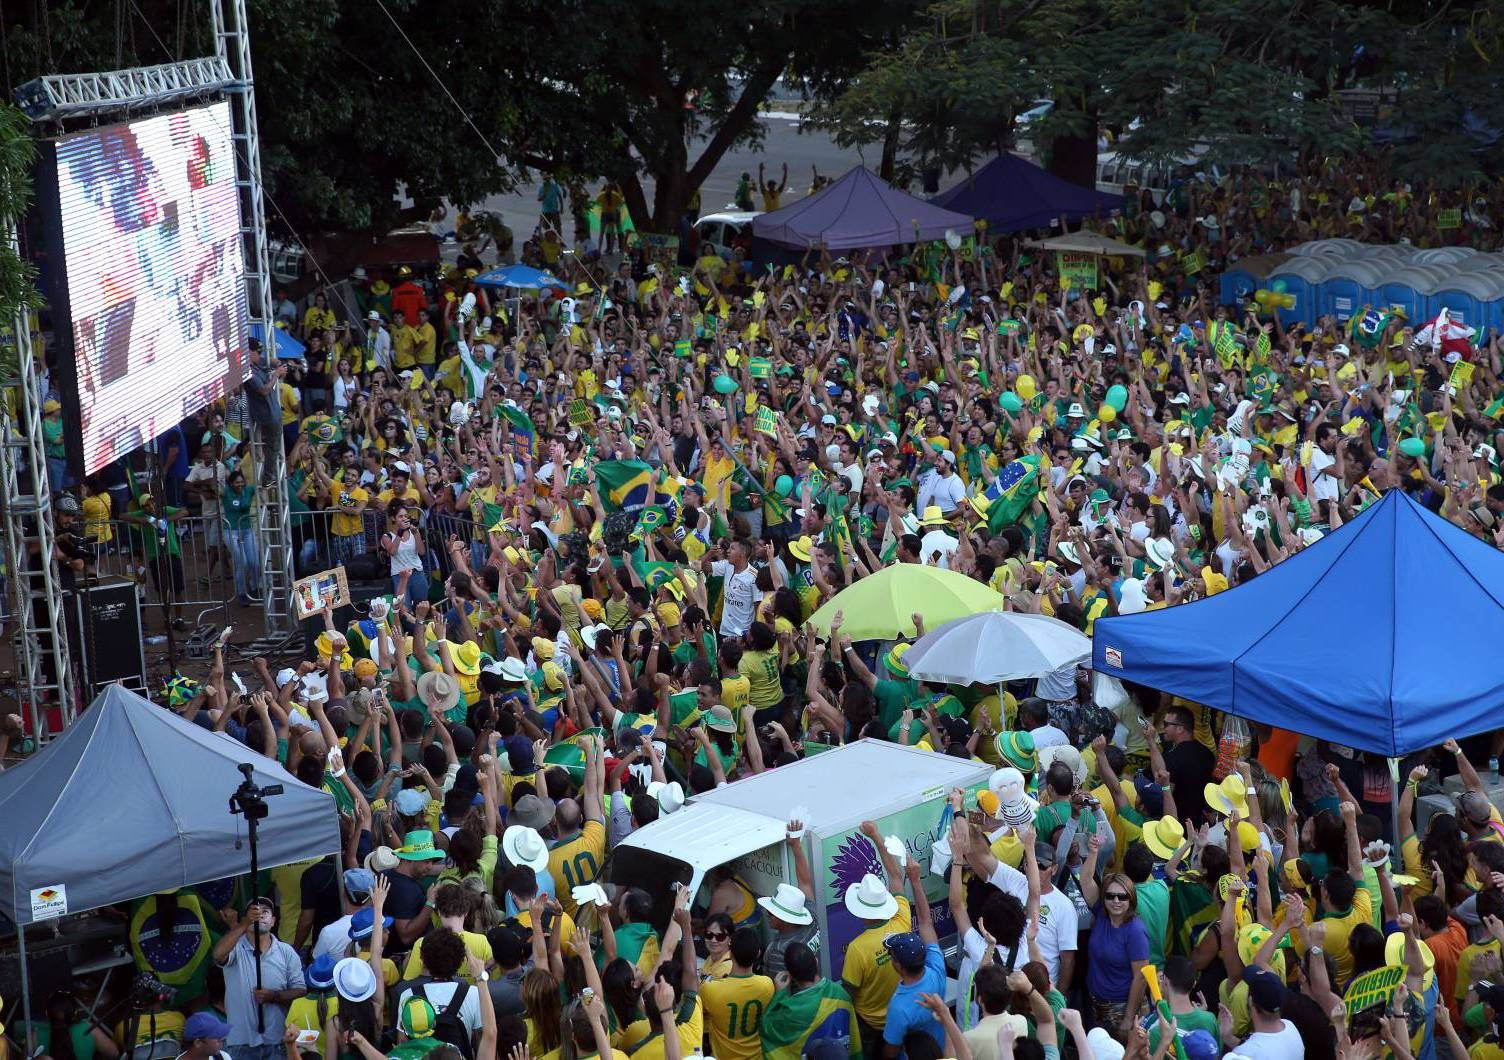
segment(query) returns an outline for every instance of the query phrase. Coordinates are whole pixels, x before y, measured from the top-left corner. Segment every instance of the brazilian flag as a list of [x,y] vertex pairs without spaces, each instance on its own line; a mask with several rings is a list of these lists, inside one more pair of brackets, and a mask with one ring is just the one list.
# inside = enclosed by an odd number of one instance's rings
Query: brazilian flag
[[1030,453],[1005,465],[995,477],[984,495],[991,501],[986,513],[990,533],[995,534],[1018,521],[1034,502],[1040,491],[1040,457]]
[[1205,929],[1218,918],[1219,911],[1205,882],[1195,873],[1186,873],[1175,880],[1170,891],[1169,925],[1170,929],[1170,954],[1189,955]]
[[823,979],[808,988],[794,993],[786,989],[777,991],[762,1015],[761,1031],[764,1060],[799,1060],[810,1041],[827,1038],[848,1040],[848,1055],[854,1057],[860,1054],[861,1046],[853,1004],[845,989],[831,980]]
[[599,462],[595,468],[596,486],[603,507],[608,511],[638,511],[654,502],[655,491],[653,481],[656,470],[646,462],[634,460],[614,460]]
[[522,409],[514,404],[502,404],[497,410],[500,416],[507,421],[514,442],[520,442],[534,455],[537,451],[537,430],[532,420]]

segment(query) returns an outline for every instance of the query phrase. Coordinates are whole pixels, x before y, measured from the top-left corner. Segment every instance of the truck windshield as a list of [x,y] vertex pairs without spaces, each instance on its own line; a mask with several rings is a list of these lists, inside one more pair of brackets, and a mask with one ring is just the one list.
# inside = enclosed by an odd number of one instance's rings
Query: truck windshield
[[693,877],[693,868],[682,860],[641,847],[618,845],[611,853],[606,877],[619,888],[632,887],[646,890],[653,899],[653,926],[662,934],[672,916],[675,894],[672,884],[677,883],[687,886]]

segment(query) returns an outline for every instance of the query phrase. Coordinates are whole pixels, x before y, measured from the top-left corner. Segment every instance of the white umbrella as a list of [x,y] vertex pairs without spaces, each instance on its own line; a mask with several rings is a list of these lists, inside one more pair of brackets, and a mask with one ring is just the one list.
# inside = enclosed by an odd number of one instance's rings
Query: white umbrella
[[1039,614],[994,611],[974,614],[947,623],[918,639],[904,658],[912,679],[943,683],[966,684],[973,683],[996,684],[1015,679],[1042,675],[1091,657],[1092,642],[1076,628],[1057,619]]

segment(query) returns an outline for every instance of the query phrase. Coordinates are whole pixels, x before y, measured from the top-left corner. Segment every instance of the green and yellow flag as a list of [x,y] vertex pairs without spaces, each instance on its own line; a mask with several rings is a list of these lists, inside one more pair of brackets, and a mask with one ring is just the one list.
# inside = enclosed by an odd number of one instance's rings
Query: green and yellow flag
[[761,1027],[764,1060],[800,1060],[809,1041],[825,1038],[848,1039],[848,1056],[858,1056],[862,1050],[852,1001],[842,986],[827,979],[795,993],[785,989],[777,992],[763,1013]]

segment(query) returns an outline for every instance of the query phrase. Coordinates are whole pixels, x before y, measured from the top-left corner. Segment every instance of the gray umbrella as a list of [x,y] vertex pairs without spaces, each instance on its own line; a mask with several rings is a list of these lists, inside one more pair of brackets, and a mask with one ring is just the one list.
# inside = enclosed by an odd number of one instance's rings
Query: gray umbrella
[[1028,613],[992,611],[974,614],[950,622],[922,636],[904,657],[912,679],[942,683],[966,684],[971,683],[996,684],[1010,680],[1041,675],[1090,658],[1092,641],[1073,626],[1052,617]]

